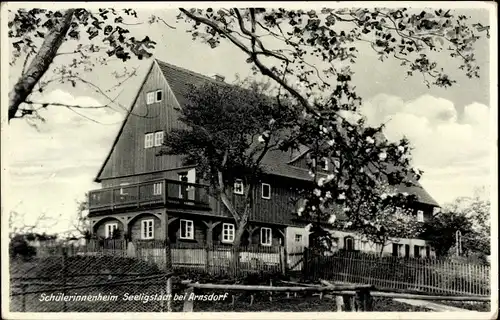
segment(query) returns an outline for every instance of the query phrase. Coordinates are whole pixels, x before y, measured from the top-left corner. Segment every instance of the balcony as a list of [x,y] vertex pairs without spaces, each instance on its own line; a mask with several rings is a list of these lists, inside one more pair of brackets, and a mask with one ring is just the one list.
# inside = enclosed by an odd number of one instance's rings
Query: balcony
[[134,184],[93,190],[89,192],[89,211],[93,212],[124,209],[129,209],[147,207],[170,207],[200,209],[209,209],[209,197],[208,186],[204,185],[163,179]]

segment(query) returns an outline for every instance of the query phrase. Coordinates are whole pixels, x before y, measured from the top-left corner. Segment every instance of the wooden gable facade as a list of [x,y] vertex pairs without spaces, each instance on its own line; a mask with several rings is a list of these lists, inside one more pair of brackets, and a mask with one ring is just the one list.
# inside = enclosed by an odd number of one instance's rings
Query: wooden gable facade
[[[115,186],[125,182],[137,183],[149,178],[160,178],[175,177],[164,172],[183,167],[181,156],[172,155],[158,156],[159,146],[154,146],[150,148],[145,148],[145,134],[169,130],[182,127],[183,123],[178,120],[180,105],[155,60],[152,65],[139,91],[131,109],[124,122],[102,167],[97,175],[96,182],[101,182],[104,187]],[[155,93],[155,99],[153,103],[147,104],[147,95],[150,91]],[[162,94],[160,101],[156,101],[156,94]]]

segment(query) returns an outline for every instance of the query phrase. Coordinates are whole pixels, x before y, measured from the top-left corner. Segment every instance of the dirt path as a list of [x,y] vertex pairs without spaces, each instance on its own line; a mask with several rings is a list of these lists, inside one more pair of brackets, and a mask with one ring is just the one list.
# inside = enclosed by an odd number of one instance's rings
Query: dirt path
[[420,306],[428,308],[433,310],[437,312],[476,312],[478,311],[474,311],[445,305],[436,303],[434,302],[422,300],[406,299],[395,298],[394,300],[398,302],[404,303],[415,306]]

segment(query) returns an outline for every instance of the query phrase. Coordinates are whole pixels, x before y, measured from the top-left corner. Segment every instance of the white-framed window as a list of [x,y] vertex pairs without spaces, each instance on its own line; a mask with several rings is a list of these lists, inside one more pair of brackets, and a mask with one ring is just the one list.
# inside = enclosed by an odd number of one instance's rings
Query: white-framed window
[[149,239],[153,239],[154,237],[154,220],[152,219],[148,219],[146,220],[142,220],[141,223],[141,238],[146,240]]
[[295,242],[302,243],[303,236],[301,235],[303,234],[295,234]]
[[146,98],[147,105],[153,104],[153,103],[162,101],[163,97],[163,91],[161,90],[155,90],[157,91],[152,91],[147,93]]
[[265,199],[270,199],[271,197],[271,188],[270,184],[264,183],[262,183],[261,191],[262,193],[262,198]]
[[180,222],[180,239],[194,239],[194,224],[192,220],[187,220],[181,219]]
[[115,230],[118,229],[118,224],[116,223],[108,223],[106,224],[105,225],[105,238],[110,238],[112,237]]
[[260,233],[261,245],[266,246],[271,246],[272,244],[272,229],[270,228],[262,227]]
[[146,135],[145,133],[144,144],[145,148],[152,148],[154,144],[154,133],[147,133]]
[[155,102],[159,102],[162,101],[163,97],[163,91],[161,90],[157,90],[155,93]]
[[240,179],[236,179],[234,183],[234,193],[237,194],[243,195],[244,194],[244,190],[243,181]]
[[164,132],[162,131],[158,131],[154,133],[154,146],[161,146],[163,144],[164,138]]
[[232,242],[234,241],[235,231],[235,225],[233,224],[227,223],[223,223],[222,230],[222,242]]
[[146,101],[147,105],[153,104],[155,101],[155,93],[154,91],[152,92],[148,92],[146,96]]
[[156,182],[158,183],[154,183],[153,188],[153,195],[161,195],[162,193],[162,187],[163,183],[161,182]]
[[322,170],[327,171],[329,170],[329,162],[328,158],[324,157],[324,159],[323,157],[320,163],[321,167]]
[[422,210],[418,210],[417,213],[417,221],[420,222],[424,222],[424,214]]

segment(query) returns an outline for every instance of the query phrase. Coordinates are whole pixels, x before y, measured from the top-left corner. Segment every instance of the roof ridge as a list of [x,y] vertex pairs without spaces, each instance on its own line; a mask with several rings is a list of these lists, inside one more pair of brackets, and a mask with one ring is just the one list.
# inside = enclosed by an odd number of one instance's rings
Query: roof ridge
[[167,66],[168,67],[172,68],[178,71],[186,73],[196,77],[203,78],[201,79],[211,81],[213,82],[217,82],[217,80],[203,74],[178,66],[162,61],[156,58],[155,59],[158,64]]

